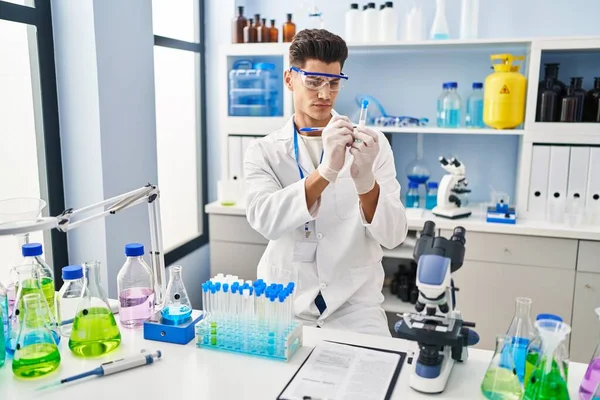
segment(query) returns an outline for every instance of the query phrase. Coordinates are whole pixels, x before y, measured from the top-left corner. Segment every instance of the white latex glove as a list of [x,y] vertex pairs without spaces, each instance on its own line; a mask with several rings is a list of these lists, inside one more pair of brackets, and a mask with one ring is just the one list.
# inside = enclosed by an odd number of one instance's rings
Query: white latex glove
[[358,126],[354,132],[354,138],[361,140],[358,142],[353,142],[350,152],[355,158],[351,166],[351,175],[354,181],[356,190],[359,195],[367,193],[372,190],[375,185],[375,177],[373,171],[373,166],[380,149],[378,142],[379,138],[377,133],[370,128]]
[[320,175],[330,183],[335,183],[338,174],[345,162],[346,150],[354,141],[353,134],[353,125],[348,117],[335,114],[322,132],[323,148],[324,153],[322,162],[317,169]]

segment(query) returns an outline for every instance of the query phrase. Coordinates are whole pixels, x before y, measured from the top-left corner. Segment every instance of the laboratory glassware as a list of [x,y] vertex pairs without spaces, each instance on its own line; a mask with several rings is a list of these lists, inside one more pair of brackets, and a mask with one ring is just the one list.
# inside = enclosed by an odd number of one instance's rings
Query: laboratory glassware
[[405,22],[405,32],[404,36],[407,41],[419,41],[424,40],[424,22],[423,11],[419,0],[412,3],[413,4],[406,17]]
[[[556,95],[556,103],[553,111],[548,110],[547,112],[554,116],[554,120],[549,122],[558,122],[560,118],[560,109],[562,98],[566,95],[567,87],[564,83],[559,80],[558,81],[559,63],[545,63],[544,66],[545,70],[544,75],[544,79],[539,82],[538,89],[538,102],[537,121],[541,122],[540,117],[540,112],[541,94],[547,89],[547,85],[551,85],[550,88]],[[547,96],[553,97],[548,94]]]
[[393,42],[397,40],[397,33],[398,29],[397,22],[397,14],[392,1],[387,1],[379,13],[380,20],[379,29],[379,40],[385,42]]
[[[553,399],[554,400],[569,400],[569,395],[567,385],[567,378],[564,369],[560,367],[563,363],[557,353],[557,349],[571,331],[571,327],[563,322],[553,320],[545,319],[536,321],[536,326],[541,339],[542,349],[540,355],[540,359],[531,375],[530,379],[525,388],[523,396],[523,400]],[[554,365],[560,366],[558,368],[553,368]]]
[[522,393],[522,387],[516,374],[513,357],[512,337],[504,335],[497,335],[495,351],[481,384],[481,392],[487,399],[496,400],[500,399],[505,400],[520,400]]
[[246,25],[243,30],[243,35],[244,43],[256,43],[257,41],[257,27],[255,23],[250,19],[248,19],[246,23]]
[[2,323],[2,329],[0,332],[0,367],[4,366],[6,355],[6,344],[8,329],[8,308],[7,291],[5,287],[0,283],[0,323]]
[[457,82],[448,82],[448,92],[444,98],[442,105],[443,124],[445,128],[457,128],[460,126],[461,112],[461,99],[457,91],[458,86]]
[[419,184],[415,182],[409,182],[408,186],[408,190],[406,196],[406,207],[409,208],[420,208],[420,202],[418,188],[419,188]]
[[443,87],[442,93],[440,95],[437,100],[437,109],[436,118],[437,126],[440,127],[444,127],[444,119],[443,106],[443,102],[445,98],[448,93],[449,84],[447,83],[443,83],[442,87]]
[[367,4],[367,9],[362,12],[362,37],[364,42],[371,43],[378,41],[378,34],[379,16],[379,12],[376,7],[375,3],[371,2]]
[[430,173],[427,167],[423,161],[423,134],[419,133],[417,136],[417,157],[407,165],[406,172],[409,182],[414,182],[418,184],[418,185],[426,183],[430,176]]
[[446,0],[436,0],[436,8],[434,20],[432,26],[430,33],[430,39],[437,40],[449,39],[449,33],[448,26],[446,18]]
[[275,43],[279,41],[279,31],[275,23],[275,19],[271,19],[271,24],[269,34],[269,41]]
[[143,322],[149,319],[154,312],[154,294],[151,268],[144,260],[144,245],[137,243],[130,243],[125,246],[125,254],[127,258],[117,277],[117,287],[119,299],[119,316],[122,326],[126,328],[138,328],[143,326]]
[[567,90],[567,94],[562,99],[561,111],[560,118],[560,122],[576,122],[578,115],[578,99],[573,86],[569,86]]
[[437,182],[428,182],[427,185],[427,191],[426,195],[425,208],[429,210],[431,210],[437,206],[437,202],[438,184]]
[[247,24],[247,20],[243,14],[244,12],[244,6],[238,6],[238,15],[232,19],[232,43],[244,43],[244,28]]
[[[536,330],[536,336],[530,342],[527,348],[527,352],[525,369],[524,386],[526,386],[530,380],[531,375],[541,358],[540,356],[542,351],[542,338]],[[564,342],[559,345],[557,349],[557,356],[561,360],[561,364],[553,363],[552,368],[561,368],[564,372],[565,378],[568,374],[569,354]],[[560,316],[552,314],[538,314],[535,321],[544,320],[554,320],[560,322],[564,321]]]
[[307,16],[307,22],[306,29],[324,29],[324,20],[322,11],[317,7],[316,0],[312,0],[312,4],[308,5],[307,10],[308,11]]
[[260,43],[266,43],[270,41],[270,37],[269,28],[267,25],[267,21],[266,18],[262,18],[262,20],[260,24],[257,28],[257,42]]
[[600,77],[594,77],[594,88],[587,93],[587,97],[585,102],[584,117],[585,122],[600,122]]
[[161,311],[162,321],[164,324],[177,325],[182,324],[187,322],[191,319],[192,307],[182,279],[182,267],[178,265],[169,266],[169,280],[164,300]]
[[358,7],[358,3],[352,3],[349,10],[345,13],[345,40],[349,43],[356,43],[362,41],[362,14]]
[[294,22],[292,20],[292,14],[290,13],[291,14],[287,14],[287,21],[284,23],[282,28],[283,42],[292,42],[293,39],[296,33],[296,26]]
[[53,270],[45,261],[42,257],[43,253],[42,245],[39,243],[29,243],[22,246],[23,264],[36,266],[41,271],[39,275],[41,287],[53,317],[56,317],[55,308],[55,297],[54,274]]
[[461,3],[460,30],[460,39],[476,39],[478,35],[479,4],[479,0],[462,0]]
[[465,123],[467,127],[474,128],[484,128],[483,117],[483,83],[479,82],[474,82],[472,85],[473,92],[469,95],[466,104]]
[[554,122],[558,120],[558,95],[554,87],[554,83],[551,79],[547,79],[545,83],[545,88],[540,92],[539,97],[537,111],[537,121],[542,122]]
[[40,293],[30,293],[23,297],[24,310],[23,321],[20,327],[12,363],[12,370],[15,375],[21,378],[36,378],[47,374],[55,370],[59,367],[61,359],[57,344],[54,339],[52,330],[48,327],[46,315],[48,311],[45,300]]
[[[523,123],[525,114],[525,102],[527,83],[527,79],[519,72],[520,66],[512,64],[516,61],[524,61],[525,56],[514,56],[511,54],[493,54],[490,58],[493,64],[494,72],[488,75],[484,83],[484,115],[483,119],[485,124],[495,129],[513,129]],[[499,63],[493,63],[496,61],[502,61]]]
[[574,88],[574,93],[577,100],[577,113],[576,122],[583,122],[583,112],[585,105],[585,101],[587,93],[582,87],[583,81],[583,77],[572,77],[571,80],[571,84]]
[[70,337],[71,332],[74,319],[76,315],[79,300],[83,292],[84,287],[83,274],[83,269],[81,265],[75,265],[73,266],[67,266],[62,268],[62,278],[64,282],[59,292],[57,300],[57,323],[59,324],[60,332],[63,337]]
[[[527,351],[527,347],[530,341],[535,337],[536,333],[531,317],[531,312],[532,300],[524,297],[517,297],[515,303],[516,303],[515,314],[507,331],[506,335],[512,338],[512,353],[516,372],[520,382],[523,383],[525,374],[525,366]],[[507,357],[503,357],[501,362],[506,362]]]
[[8,343],[7,350],[10,354],[14,353],[16,348],[18,332],[20,331],[23,320],[24,309],[23,298],[28,294],[38,293],[42,297],[42,306],[48,310],[44,314],[48,326],[51,330],[56,344],[60,343],[60,333],[58,325],[54,316],[51,311],[48,303],[46,294],[49,290],[45,290],[44,284],[49,285],[44,281],[46,272],[41,269],[38,264],[27,264],[18,266],[12,268],[11,273],[16,274],[15,295],[15,303],[13,311],[10,315],[10,339]]
[[106,354],[117,348],[121,341],[121,335],[100,280],[100,263],[96,261],[83,263],[84,271],[84,287],[83,294],[79,302],[69,341],[69,347],[76,356],[85,357],[93,357]]
[[[600,397],[600,391],[596,388],[600,388],[600,342],[594,351],[579,389],[579,394],[580,400],[588,400],[597,399],[596,395]],[[600,308],[596,308],[595,312],[600,319]]]

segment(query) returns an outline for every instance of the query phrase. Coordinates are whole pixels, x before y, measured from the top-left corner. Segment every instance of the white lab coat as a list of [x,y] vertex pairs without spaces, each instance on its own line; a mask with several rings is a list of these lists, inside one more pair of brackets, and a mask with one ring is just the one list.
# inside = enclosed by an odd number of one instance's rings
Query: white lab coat
[[[399,245],[407,236],[407,224],[405,210],[400,198],[400,186],[397,180],[392,150],[385,136],[379,131],[380,152],[374,164],[374,173],[381,190],[375,214],[370,224],[365,222],[350,172],[353,158],[348,151],[345,164],[335,183],[329,185],[311,211],[307,207],[305,197],[305,182],[301,179],[293,148],[293,116],[283,128],[253,143],[246,152],[244,162],[246,185],[247,219],[253,228],[270,241],[257,269],[257,276],[268,282],[286,283],[296,281],[295,314],[302,322],[323,327],[331,327],[365,333],[390,336],[385,313],[381,307],[384,276],[381,245],[390,249]],[[300,164],[306,178],[315,169],[303,140],[298,140]],[[320,290],[327,306],[325,312],[320,316],[314,301]],[[314,261],[306,258],[307,248],[317,249]],[[309,220],[310,237],[306,239],[305,224]]]

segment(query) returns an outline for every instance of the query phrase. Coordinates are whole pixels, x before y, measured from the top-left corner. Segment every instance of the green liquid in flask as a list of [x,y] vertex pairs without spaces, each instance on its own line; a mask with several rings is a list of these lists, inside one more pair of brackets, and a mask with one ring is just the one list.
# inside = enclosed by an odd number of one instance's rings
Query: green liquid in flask
[[[55,290],[54,283],[52,279],[47,277],[41,278],[41,290],[47,302],[50,309],[51,314],[55,316]],[[23,310],[23,306],[22,301],[23,297],[28,294],[35,293],[39,290],[37,281],[34,279],[27,279],[22,282],[21,293],[21,298],[18,305],[17,309]],[[15,290],[18,290],[18,284],[17,282]],[[22,321],[22,315],[18,318]]]
[[[539,356],[539,354],[528,354],[526,360],[525,371],[525,375],[524,386],[526,387],[530,381],[531,376],[536,367]],[[560,374],[560,371],[558,369],[558,365],[556,361],[553,361],[552,368],[554,370],[556,370],[556,373]],[[568,364],[564,362],[563,368],[565,372],[565,376],[569,377],[568,376]]]
[[562,376],[558,368],[554,365],[557,363],[553,360],[553,366],[549,372],[545,374],[545,365],[547,361],[545,357],[541,363],[541,365],[532,372],[529,380],[526,384],[523,400],[569,400],[569,395],[566,381]]
[[522,394],[522,390],[517,375],[512,371],[508,369],[500,367],[495,367],[487,370],[481,386],[482,393],[487,399],[494,400],[519,400]]
[[12,367],[13,373],[20,378],[35,378],[43,376],[57,369],[61,362],[60,354],[56,345],[43,343],[39,344],[34,344],[23,347],[20,351],[20,358],[13,360]]
[[112,313],[109,309],[101,307],[93,307],[93,308],[82,310],[75,317],[69,342],[69,347],[74,354],[81,357],[94,357],[106,354],[117,348],[121,341],[121,335],[114,317]]

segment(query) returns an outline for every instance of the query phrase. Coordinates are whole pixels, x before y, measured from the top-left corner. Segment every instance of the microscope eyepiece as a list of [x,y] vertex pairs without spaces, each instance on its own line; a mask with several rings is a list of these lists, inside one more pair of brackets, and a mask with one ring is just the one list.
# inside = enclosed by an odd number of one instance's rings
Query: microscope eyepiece
[[423,228],[422,235],[433,236],[431,237],[435,236],[435,230],[436,226],[434,222],[429,220],[427,221],[426,221]]
[[459,227],[455,227],[453,234],[450,240],[453,241],[457,241],[463,245],[464,246],[466,242],[466,240],[465,235],[466,231],[464,227],[458,226]]
[[449,164],[448,160],[445,157],[441,156],[439,158],[439,162],[444,166],[448,165]]

